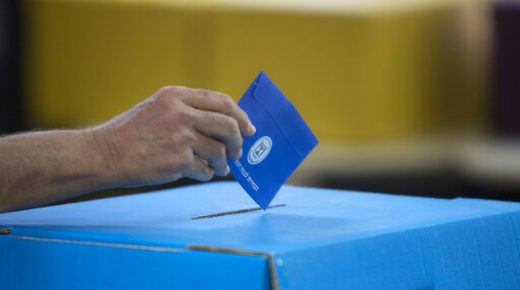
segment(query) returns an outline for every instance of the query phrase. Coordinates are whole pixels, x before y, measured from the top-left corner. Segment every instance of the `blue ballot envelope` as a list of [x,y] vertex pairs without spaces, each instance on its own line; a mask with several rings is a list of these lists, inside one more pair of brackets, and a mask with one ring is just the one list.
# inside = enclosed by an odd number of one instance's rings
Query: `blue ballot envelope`
[[231,172],[235,178],[259,206],[266,209],[280,188],[292,173],[319,142],[293,105],[267,76],[264,72],[260,72],[239,101],[238,105],[246,112],[257,130],[254,136],[244,138],[243,149],[243,156],[238,160],[228,160]]

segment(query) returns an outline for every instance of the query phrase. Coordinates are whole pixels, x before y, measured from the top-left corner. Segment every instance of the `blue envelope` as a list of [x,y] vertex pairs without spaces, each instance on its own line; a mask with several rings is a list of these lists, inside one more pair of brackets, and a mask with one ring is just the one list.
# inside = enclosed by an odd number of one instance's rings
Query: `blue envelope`
[[243,149],[243,156],[238,160],[228,160],[231,172],[235,178],[261,208],[266,209],[280,188],[293,172],[319,142],[292,104],[268,77],[261,71],[237,104],[246,112],[257,130],[254,136],[244,138]]

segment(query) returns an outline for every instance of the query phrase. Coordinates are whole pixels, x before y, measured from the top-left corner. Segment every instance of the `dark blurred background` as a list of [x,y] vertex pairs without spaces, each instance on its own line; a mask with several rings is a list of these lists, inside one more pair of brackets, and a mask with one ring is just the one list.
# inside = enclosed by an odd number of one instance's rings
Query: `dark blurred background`
[[0,134],[15,132],[25,129],[25,116],[23,110],[23,103],[21,67],[21,43],[20,18],[21,20],[19,1],[9,0],[2,0],[0,3]]
[[[144,1],[0,0],[0,132],[4,134],[39,128],[76,128],[101,122],[129,108],[153,93],[159,87],[170,84],[200,87],[228,92],[238,99],[260,69],[266,71],[294,103],[322,142],[290,179],[291,184],[449,198],[460,196],[512,200],[520,200],[520,4],[514,1],[380,1],[281,1],[260,3],[234,0],[179,1]],[[143,189],[124,189],[90,194],[79,199],[137,192],[194,183],[185,179],[178,183]]]

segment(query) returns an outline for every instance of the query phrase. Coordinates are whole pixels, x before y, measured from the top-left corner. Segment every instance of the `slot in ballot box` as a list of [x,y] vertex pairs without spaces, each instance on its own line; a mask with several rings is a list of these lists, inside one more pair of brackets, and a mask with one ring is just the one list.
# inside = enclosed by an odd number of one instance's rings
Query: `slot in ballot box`
[[236,182],[221,182],[160,191],[144,194],[62,205],[10,213],[0,215],[0,224],[4,226],[0,238],[0,289],[299,289],[518,289],[520,284],[520,204],[499,201],[462,199],[450,200],[284,186],[268,211],[250,209],[256,206]]

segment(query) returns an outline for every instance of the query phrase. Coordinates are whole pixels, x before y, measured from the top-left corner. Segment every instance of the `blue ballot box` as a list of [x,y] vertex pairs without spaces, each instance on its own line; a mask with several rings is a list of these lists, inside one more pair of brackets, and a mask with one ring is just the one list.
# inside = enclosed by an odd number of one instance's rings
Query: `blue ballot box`
[[450,200],[284,186],[267,211],[250,209],[257,206],[235,182],[221,182],[160,191],[145,194],[70,204],[4,214],[0,215],[0,289],[285,289],[520,289],[520,204],[507,202],[464,199]]

